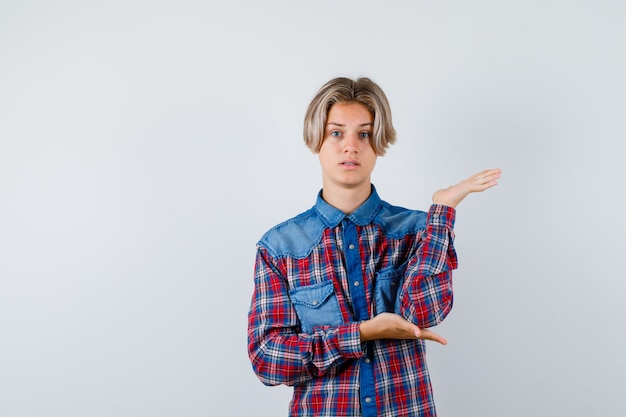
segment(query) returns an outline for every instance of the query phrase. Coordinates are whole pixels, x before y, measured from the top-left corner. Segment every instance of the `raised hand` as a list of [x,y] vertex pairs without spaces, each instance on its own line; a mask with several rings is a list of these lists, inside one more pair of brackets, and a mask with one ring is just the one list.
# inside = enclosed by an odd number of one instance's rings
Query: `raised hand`
[[501,176],[501,169],[497,168],[482,171],[456,184],[445,189],[439,190],[434,193],[432,198],[434,204],[439,204],[449,206],[455,208],[468,194],[476,192],[481,192],[497,185],[497,181]]

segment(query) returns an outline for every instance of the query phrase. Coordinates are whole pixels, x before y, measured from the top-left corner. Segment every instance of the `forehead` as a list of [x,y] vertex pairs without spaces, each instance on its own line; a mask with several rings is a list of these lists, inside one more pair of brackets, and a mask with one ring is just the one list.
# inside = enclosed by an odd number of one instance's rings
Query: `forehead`
[[327,124],[350,124],[355,123],[360,125],[369,123],[372,124],[373,117],[368,108],[363,104],[356,102],[340,102],[335,104],[329,109],[327,120]]

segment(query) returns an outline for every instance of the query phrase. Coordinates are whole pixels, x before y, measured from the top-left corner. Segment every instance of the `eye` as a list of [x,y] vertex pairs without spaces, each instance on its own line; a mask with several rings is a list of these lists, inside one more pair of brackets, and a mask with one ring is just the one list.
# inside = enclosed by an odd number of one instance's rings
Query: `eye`
[[339,131],[335,130],[334,130],[330,132],[330,136],[334,137],[338,137],[342,134]]
[[366,131],[359,133],[360,138],[365,139],[369,139],[370,137],[370,132]]

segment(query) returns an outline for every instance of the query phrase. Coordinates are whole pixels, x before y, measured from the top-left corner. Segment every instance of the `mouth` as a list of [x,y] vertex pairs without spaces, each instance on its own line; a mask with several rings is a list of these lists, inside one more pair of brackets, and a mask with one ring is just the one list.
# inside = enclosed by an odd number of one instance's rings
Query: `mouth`
[[343,161],[339,164],[341,165],[348,168],[356,167],[360,166],[359,161],[349,160],[347,161]]

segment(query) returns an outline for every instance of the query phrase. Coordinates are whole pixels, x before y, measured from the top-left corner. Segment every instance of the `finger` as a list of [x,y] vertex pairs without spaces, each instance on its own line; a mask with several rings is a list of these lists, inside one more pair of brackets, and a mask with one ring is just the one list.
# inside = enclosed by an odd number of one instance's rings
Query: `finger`
[[497,178],[493,179],[487,179],[479,183],[474,184],[474,186],[477,190],[482,191],[483,191],[494,186],[498,184]]
[[472,192],[479,192],[484,191],[497,185],[498,184],[498,180],[501,176],[500,169],[496,170],[490,170],[489,172],[485,171],[485,173],[478,174],[472,181]]
[[491,181],[497,179],[501,177],[501,171],[502,170],[498,169],[496,170],[492,170],[484,171],[478,174],[477,174],[473,177],[474,181],[483,181],[481,182]]
[[499,169],[495,169],[493,170],[489,170],[482,173],[477,177],[478,180],[484,183],[488,183],[496,180],[500,178],[501,176],[501,170]]
[[478,173],[477,175],[486,175],[499,174],[503,171],[499,168],[494,168],[490,169],[484,170]]
[[447,345],[447,340],[443,337],[438,334],[427,329],[422,329],[421,332],[421,336],[418,338],[425,340],[429,340],[437,342],[443,345]]

